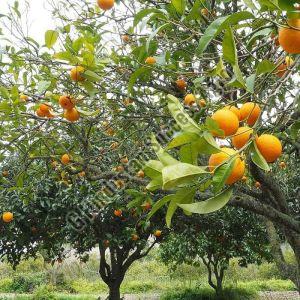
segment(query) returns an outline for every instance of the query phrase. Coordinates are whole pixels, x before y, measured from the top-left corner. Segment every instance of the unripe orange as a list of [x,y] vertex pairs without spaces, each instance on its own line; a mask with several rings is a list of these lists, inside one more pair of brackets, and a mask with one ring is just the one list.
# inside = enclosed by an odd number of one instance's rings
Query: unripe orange
[[2,219],[4,223],[10,223],[13,219],[14,218],[13,213],[9,212],[4,212],[2,216]]
[[64,118],[71,122],[75,122],[79,120],[80,116],[79,112],[75,109],[77,108],[71,108],[73,109],[65,110],[64,114]]
[[233,144],[236,149],[240,149],[244,146],[245,146],[248,141],[249,141],[251,136],[253,133],[253,129],[249,127],[245,126],[246,127],[240,127],[237,131],[235,135],[233,136],[232,141]]
[[207,8],[202,8],[201,10],[201,14],[207,17],[209,14],[209,12]]
[[184,99],[184,104],[188,106],[192,106],[196,101],[196,99],[194,95],[192,94],[187,94]]
[[156,63],[156,59],[153,57],[147,57],[145,61],[146,64],[152,65]]
[[217,167],[233,156],[235,156],[235,161],[234,166],[229,176],[226,181],[227,182],[225,183],[230,185],[240,180],[241,180],[244,175],[245,171],[245,162],[241,160],[240,155],[236,154],[238,153],[234,149],[223,147],[221,152],[214,154],[211,155],[209,161],[209,168],[212,173],[215,169]]
[[240,109],[241,118],[241,122],[242,121],[246,120],[247,124],[251,126],[252,126],[255,124],[259,117],[261,113],[261,111],[260,107],[256,104],[252,102],[248,102],[244,104],[243,105]]
[[264,134],[256,138],[256,145],[260,152],[267,162],[271,163],[278,159],[281,156],[282,152],[282,145],[279,139],[276,137],[272,135],[268,134]]
[[61,160],[62,164],[66,165],[69,164],[71,159],[69,155],[68,154],[64,154],[63,156],[62,154]]
[[223,130],[224,134],[220,135],[215,133],[216,132],[212,132],[213,135],[221,137],[225,137],[233,135],[236,133],[239,127],[239,121],[237,117],[234,113],[227,109],[220,109],[213,114],[211,118],[218,123],[219,127],[219,129]]
[[86,79],[82,76],[83,72],[84,74],[85,68],[81,66],[77,66],[73,68],[72,68],[70,72],[70,76],[73,81],[83,81]]
[[59,98],[59,103],[62,108],[65,109],[69,110],[75,107],[75,99],[72,98],[72,97],[65,95],[64,95]]
[[106,11],[112,9],[114,5],[115,1],[116,0],[97,0],[98,5],[102,10]]

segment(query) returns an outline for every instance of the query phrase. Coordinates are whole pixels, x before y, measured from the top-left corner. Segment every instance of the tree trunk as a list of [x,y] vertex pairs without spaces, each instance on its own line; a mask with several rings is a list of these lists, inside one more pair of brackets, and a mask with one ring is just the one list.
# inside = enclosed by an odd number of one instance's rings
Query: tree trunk
[[109,285],[109,295],[108,300],[119,300],[121,299],[120,292],[120,284],[118,283],[111,283],[113,284]]
[[216,276],[217,287],[216,288],[216,293],[217,299],[221,299],[223,295],[223,291],[222,278],[221,278],[218,276]]

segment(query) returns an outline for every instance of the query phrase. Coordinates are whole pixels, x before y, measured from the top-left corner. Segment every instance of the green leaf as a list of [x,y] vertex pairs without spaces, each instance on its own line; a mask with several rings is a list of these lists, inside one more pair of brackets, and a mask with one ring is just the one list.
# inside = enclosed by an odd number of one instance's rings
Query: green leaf
[[229,78],[229,76],[224,65],[222,58],[220,58],[218,63],[215,68],[209,71],[209,75],[212,76],[220,76],[221,78],[225,78],[225,79]]
[[233,192],[233,188],[229,188],[216,196],[204,201],[191,204],[178,204],[178,206],[187,211],[192,213],[201,214],[206,214],[214,212],[224,207],[229,201],[231,197]]
[[186,4],[186,0],[172,0],[171,3],[174,7],[177,12],[181,15],[183,15],[185,11]]
[[10,95],[9,96],[9,92],[8,89],[3,86],[0,86],[0,93],[3,98],[8,99]]
[[37,89],[38,93],[43,93],[50,87],[51,83],[51,81],[40,81],[38,84],[38,85]]
[[49,49],[53,47],[53,46],[56,42],[58,38],[59,34],[57,31],[52,30],[48,30],[47,32],[46,30],[45,37],[45,43],[46,45]]
[[197,165],[198,156],[198,152],[194,142],[181,147],[179,152],[180,160],[181,162]]
[[201,134],[201,130],[200,128],[194,120],[185,112],[183,107],[182,105],[177,98],[172,95],[168,95],[167,97],[168,105],[169,110],[176,122],[183,131],[195,133]]
[[264,60],[258,63],[256,70],[257,75],[268,73],[270,73],[274,71],[276,67],[276,65],[272,62],[266,59],[264,59]]
[[200,176],[204,174],[208,174],[210,172],[206,171],[203,167],[201,167],[186,163],[176,163],[178,164],[171,165],[164,167],[162,171],[163,185],[163,190],[167,190],[178,187],[178,186],[186,184],[190,184]]
[[153,8],[148,8],[150,9],[146,8],[148,9],[144,9],[140,11],[135,15],[134,20],[133,26],[135,27],[142,19],[151,14],[155,13],[159,14],[163,14],[166,13],[162,10],[157,9]]
[[134,93],[133,86],[134,88],[134,85],[138,79],[140,77],[146,73],[152,72],[150,71],[152,70],[147,67],[142,67],[138,69],[130,76],[130,77],[128,85],[128,94],[131,95]]
[[237,55],[236,46],[235,44],[233,32],[230,26],[229,25],[225,32],[222,45],[223,49],[223,56],[226,61],[233,65],[237,63]]
[[252,0],[244,0],[244,2],[249,8],[253,10],[257,10],[257,8],[255,4],[254,4]]
[[182,132],[174,138],[172,140],[168,145],[166,148],[167,150],[170,149],[184,145],[195,141],[199,138],[199,135],[195,133],[189,132]]
[[221,129],[220,129],[219,125],[216,121],[209,117],[207,117],[206,120],[205,125],[206,127],[209,131],[219,135],[222,136],[224,135],[224,131]]
[[143,169],[146,175],[152,179],[154,179],[159,176],[161,176],[161,173],[164,166],[160,161],[156,160],[149,160],[145,165]]
[[290,11],[294,11],[295,9],[294,4],[295,4],[299,1],[295,0],[278,0],[278,4],[281,9],[283,10]]
[[146,189],[150,191],[154,191],[158,189],[161,189],[163,184],[162,180],[162,176],[159,176],[154,179],[152,179],[150,183],[146,186]]
[[102,80],[102,77],[100,76],[96,73],[90,70],[86,70],[82,75],[83,77],[92,82],[98,82]]
[[199,43],[197,50],[197,54],[200,55],[202,54],[210,43],[221,31],[228,24],[232,25],[235,24],[240,21],[252,18],[254,18],[254,15],[249,12],[245,11],[243,12],[239,12],[226,16],[221,17],[212,22],[207,28],[200,40]]
[[268,9],[272,10],[276,10],[280,9],[278,5],[278,1],[276,0],[258,0],[259,4],[263,7],[262,8],[266,7]]
[[78,112],[82,115],[88,117],[94,117],[98,115],[99,115],[100,111],[100,109],[94,110],[95,111],[90,111],[82,110],[82,109],[77,107]]
[[147,216],[147,220],[148,220],[161,208],[166,204],[172,200],[174,196],[175,195],[168,195],[159,200],[153,205],[152,209]]
[[250,153],[252,161],[260,168],[265,171],[270,171],[270,168],[268,164],[264,158],[259,151],[257,147],[255,142],[252,142],[249,149],[250,149]]
[[192,20],[196,20],[201,18],[201,14],[199,13],[201,8],[203,4],[202,5],[202,0],[196,0],[194,3],[194,4],[190,12],[186,18],[187,21]]
[[254,93],[254,88],[255,84],[256,74],[254,74],[250,75],[246,80],[246,83],[247,89],[250,93]]
[[166,24],[164,24],[158,28],[153,32],[151,34],[148,38],[146,44],[146,49],[147,53],[149,51],[149,47],[151,42],[156,35],[162,30],[166,28],[172,26],[168,23]]
[[203,133],[203,138],[198,140],[197,143],[197,148],[199,153],[208,154],[212,154],[220,152],[221,150],[220,148],[213,137],[211,133],[206,131],[206,132]]

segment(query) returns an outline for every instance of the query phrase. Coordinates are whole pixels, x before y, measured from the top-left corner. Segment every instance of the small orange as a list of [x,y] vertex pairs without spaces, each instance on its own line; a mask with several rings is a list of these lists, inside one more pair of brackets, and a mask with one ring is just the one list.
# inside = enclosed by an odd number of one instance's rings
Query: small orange
[[128,98],[124,100],[123,103],[125,106],[129,106],[129,105],[133,104],[134,101],[132,99]]
[[49,112],[50,108],[51,107],[47,104],[41,104],[39,107],[39,109],[42,113],[47,114]]
[[154,236],[158,238],[161,237],[162,233],[162,231],[161,230],[157,230],[154,232]]
[[176,81],[176,85],[179,90],[185,90],[187,86],[187,84],[185,80],[183,79],[179,79]]
[[2,173],[3,178],[4,177],[8,177],[9,173],[7,170],[4,170]]
[[13,220],[14,216],[13,213],[9,212],[4,212],[2,216],[2,219],[4,223],[9,223]]
[[247,181],[247,177],[245,176],[243,176],[242,179],[242,181],[246,182]]
[[26,95],[22,94],[21,96],[20,94],[20,101],[24,102],[28,101],[29,97]]
[[83,81],[86,79],[82,76],[81,75],[85,72],[85,68],[81,66],[77,66],[73,68],[72,68],[70,72],[70,76],[73,81]]
[[116,0],[97,0],[98,5],[102,10],[106,11],[112,9],[114,5],[115,1]]
[[248,142],[250,138],[253,133],[253,129],[249,127],[245,126],[246,127],[240,127],[237,131],[235,135],[233,136],[232,141],[233,144],[236,149],[240,149],[244,146],[245,146],[247,142]]
[[144,178],[145,176],[145,174],[143,170],[140,170],[139,172],[138,170],[137,177]]
[[156,63],[156,59],[153,57],[147,57],[145,61],[146,64],[152,65]]
[[85,171],[80,171],[82,172],[78,173],[78,176],[81,177],[85,177],[86,174]]
[[120,189],[124,188],[125,187],[125,183],[124,180],[119,179],[114,182],[117,188]]
[[44,117],[47,115],[45,113],[40,110],[40,108],[36,110],[36,115],[39,117]]
[[281,156],[282,152],[282,145],[279,139],[276,137],[272,135],[268,134],[264,134],[256,138],[256,144],[260,152],[267,162],[271,163],[278,159]]
[[122,38],[123,42],[126,43],[130,42],[130,36],[128,35],[123,35]]
[[234,156],[236,157],[233,169],[230,174],[226,181],[226,184],[230,185],[240,180],[241,180],[244,175],[245,171],[245,162],[241,160],[240,156],[238,154],[235,150],[230,148],[224,147],[221,152],[214,154],[211,155],[209,161],[209,168],[212,173],[215,169],[217,167],[223,163],[231,157]]
[[121,217],[122,215],[122,210],[121,209],[118,209],[114,210],[114,215],[118,217]]
[[201,10],[201,14],[207,17],[209,14],[209,12],[207,8],[202,8]]
[[288,26],[291,26],[289,27],[282,27],[279,31],[279,42],[282,48],[287,52],[291,54],[300,54],[300,19],[291,19],[289,20],[288,21]]
[[118,142],[114,142],[110,145],[110,149],[115,150],[113,149],[117,149],[119,147],[119,143]]
[[124,167],[121,165],[118,166],[114,169],[118,172],[123,172],[124,171]]
[[202,100],[199,100],[199,103],[200,107],[205,107],[206,105],[206,101],[204,99],[200,99]]
[[126,164],[130,161],[128,160],[127,156],[126,156],[120,159],[120,161],[121,163]]
[[110,241],[109,240],[105,240],[104,239],[103,244],[105,247],[109,247]]
[[115,132],[113,128],[110,127],[106,129],[106,134],[110,136],[116,135],[115,134]]
[[62,108],[65,109],[69,110],[75,107],[75,99],[72,98],[72,97],[65,95],[64,95],[59,98],[59,103]]
[[139,238],[140,237],[136,234],[132,234],[131,238],[133,241],[137,241]]
[[80,115],[76,108],[73,108],[69,110],[65,110],[64,114],[64,118],[71,122],[75,122],[79,120],[80,116]]
[[259,189],[261,188],[261,183],[257,181],[255,183],[255,187]]
[[283,160],[282,162],[280,162],[279,166],[281,166],[279,167],[283,169],[286,168],[286,164]]
[[224,109],[227,109],[234,113],[238,118],[240,122],[241,119],[241,115],[240,111],[237,107],[229,105],[230,106],[225,106]]
[[71,159],[69,155],[68,154],[64,154],[63,156],[62,154],[61,160],[62,164],[66,165],[69,164]]
[[219,127],[219,129],[223,130],[224,134],[223,135],[219,135],[213,132],[212,133],[213,135],[221,137],[225,137],[233,135],[236,133],[239,127],[239,121],[237,117],[234,113],[227,109],[220,109],[213,114],[211,118],[218,123]]
[[242,121],[246,120],[247,124],[251,126],[252,126],[255,124],[259,117],[261,113],[261,111],[260,107],[256,104],[252,102],[248,102],[244,104],[243,105],[240,109],[241,118],[241,122]]
[[192,94],[187,94],[184,99],[184,104],[188,106],[193,106],[191,105],[195,104],[196,100],[195,96]]

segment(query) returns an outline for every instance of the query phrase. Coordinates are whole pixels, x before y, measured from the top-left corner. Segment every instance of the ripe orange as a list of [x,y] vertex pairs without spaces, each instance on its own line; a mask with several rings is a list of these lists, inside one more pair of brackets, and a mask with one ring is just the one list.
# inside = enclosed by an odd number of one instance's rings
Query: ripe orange
[[194,95],[192,94],[187,94],[184,99],[184,104],[188,106],[192,106],[196,101],[196,99]]
[[77,67],[72,68],[70,72],[70,76],[73,81],[83,81],[86,79],[80,75],[85,72],[83,71],[85,71],[84,67],[80,66],[75,66]]
[[241,115],[240,111],[237,107],[233,106],[229,105],[231,106],[225,106],[224,109],[227,109],[234,113],[238,118],[240,122],[241,119]]
[[158,238],[161,237],[162,233],[162,231],[161,230],[157,230],[154,232],[154,236]]
[[255,124],[259,117],[261,113],[261,111],[260,107],[256,104],[252,102],[248,102],[244,104],[243,105],[240,109],[241,118],[241,122],[242,121],[246,120],[247,124],[251,126],[252,126]]
[[283,169],[286,168],[286,164],[283,160],[282,162],[280,162],[279,166],[281,166],[279,167]]
[[120,161],[121,163],[126,164],[130,161],[128,160],[127,156],[126,156],[120,159]]
[[255,183],[255,187],[259,189],[260,187],[261,189],[261,183],[257,181]]
[[71,159],[69,155],[68,154],[64,154],[63,156],[62,154],[61,160],[62,164],[66,165],[69,164]]
[[114,210],[114,215],[118,217],[121,217],[122,215],[122,210],[120,209],[116,209],[118,210]]
[[136,234],[132,234],[131,238],[133,241],[137,241],[139,238],[140,237]]
[[223,130],[224,134],[223,135],[219,135],[213,132],[212,133],[213,135],[221,137],[225,137],[233,135],[236,133],[239,127],[239,121],[237,117],[234,113],[227,109],[220,109],[213,114],[211,118],[218,123],[220,129]]
[[109,9],[113,8],[115,1],[116,0],[97,0],[98,5],[101,9],[106,11],[107,10],[111,10]]
[[9,212],[4,212],[2,216],[2,219],[4,223],[9,223],[13,220],[14,216],[13,213]]
[[272,135],[268,134],[264,134],[256,138],[256,144],[260,152],[267,162],[271,163],[278,159],[282,153],[282,145],[279,139],[276,137]]
[[156,63],[156,59],[153,57],[147,57],[145,61],[146,64],[152,65]]
[[130,42],[130,36],[126,35],[123,35],[122,38],[123,42],[126,43]]
[[39,117],[44,117],[47,115],[45,113],[40,110],[40,108],[36,110],[36,115]]
[[73,108],[69,110],[65,110],[64,114],[64,118],[71,122],[75,122],[79,120],[80,116],[79,112],[75,109],[77,108]]
[[137,177],[144,178],[145,176],[145,174],[143,170],[140,170],[139,172],[138,170]]
[[202,98],[199,102],[200,107],[205,107],[206,105],[206,101],[203,99]]
[[20,94],[20,101],[24,102],[28,101],[29,97],[26,95],[22,94],[21,96]]
[[75,99],[72,98],[72,97],[65,95],[64,95],[59,98],[59,103],[62,108],[65,109],[69,110],[75,107]]
[[230,185],[240,180],[241,180],[244,175],[245,171],[245,162],[241,160],[240,156],[236,153],[238,152],[233,149],[224,147],[221,152],[211,155],[209,161],[209,168],[212,173],[214,171],[216,167],[220,165],[231,157],[235,155],[235,161],[233,169],[230,175],[226,181],[227,182],[225,183]]
[[279,31],[279,42],[282,48],[287,52],[291,54],[300,54],[300,19],[292,19],[288,20],[288,25],[291,27],[282,27]]
[[7,177],[9,174],[10,173],[6,170],[5,169],[2,173],[3,178],[4,177]]
[[240,149],[248,142],[250,138],[253,133],[253,129],[249,128],[251,127],[244,126],[246,127],[240,127],[237,131],[235,135],[233,136],[232,141],[233,144],[236,149]]
[[185,80],[183,79],[179,79],[176,81],[176,85],[179,90],[185,90],[187,86],[187,84]]
[[47,104],[41,104],[39,107],[39,109],[42,113],[46,115],[49,111],[50,110],[50,106]]

